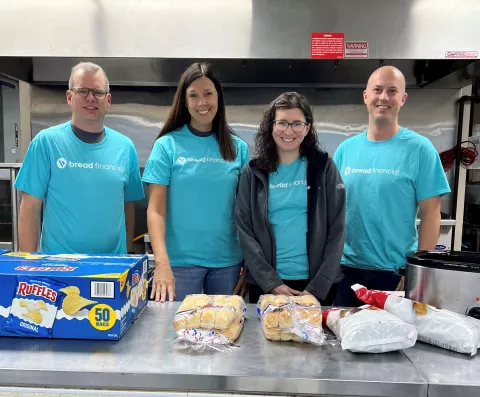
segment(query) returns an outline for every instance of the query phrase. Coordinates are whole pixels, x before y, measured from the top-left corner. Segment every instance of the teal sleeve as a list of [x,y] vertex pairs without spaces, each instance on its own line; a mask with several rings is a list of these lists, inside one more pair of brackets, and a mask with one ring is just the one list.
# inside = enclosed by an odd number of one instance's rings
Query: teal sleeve
[[442,196],[451,192],[440,158],[436,150],[432,147],[429,151],[420,154],[419,163],[418,175],[416,183],[416,200],[419,201],[438,196]]
[[125,193],[125,202],[130,202],[140,200],[145,197],[139,169],[138,160],[137,154],[135,148],[132,143],[130,158],[130,169],[128,182],[126,186]]
[[[47,191],[51,173],[50,166],[50,160],[44,135],[40,132],[31,142],[28,149],[14,186],[18,189],[24,192],[40,199],[44,199]],[[68,161],[60,157],[57,161],[57,166],[64,169]]]
[[155,143],[150,156],[147,162],[142,178],[143,182],[150,184],[169,185],[173,168],[173,152],[167,135],[157,140]]

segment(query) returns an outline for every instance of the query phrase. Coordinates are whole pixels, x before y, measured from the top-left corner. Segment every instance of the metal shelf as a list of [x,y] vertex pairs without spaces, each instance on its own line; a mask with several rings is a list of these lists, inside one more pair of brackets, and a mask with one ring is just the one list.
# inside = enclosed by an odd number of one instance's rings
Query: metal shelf
[[[18,218],[20,201],[19,197],[19,193],[14,186],[18,172],[21,167],[22,163],[0,163],[0,170],[9,170],[10,190],[11,194],[11,198],[12,220],[10,223],[12,226],[12,244],[11,249],[14,251],[18,251],[19,247],[18,236]],[[7,223],[0,223],[3,224],[9,224]]]

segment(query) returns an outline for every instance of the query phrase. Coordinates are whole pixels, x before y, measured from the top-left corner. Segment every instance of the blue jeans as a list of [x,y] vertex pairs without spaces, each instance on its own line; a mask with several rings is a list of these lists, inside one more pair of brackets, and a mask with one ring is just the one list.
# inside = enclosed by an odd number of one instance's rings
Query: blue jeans
[[358,283],[364,286],[368,289],[391,291],[395,290],[400,280],[401,276],[393,271],[387,271],[365,270],[342,266],[342,271],[345,277],[338,285],[337,293],[334,302],[334,306],[347,307],[358,307],[365,304],[358,299],[351,288],[351,286]]
[[214,295],[231,295],[235,288],[239,279],[242,264],[220,268],[211,268],[199,266],[172,266],[172,270],[175,278],[175,301],[181,301],[189,294],[200,294],[202,293]]

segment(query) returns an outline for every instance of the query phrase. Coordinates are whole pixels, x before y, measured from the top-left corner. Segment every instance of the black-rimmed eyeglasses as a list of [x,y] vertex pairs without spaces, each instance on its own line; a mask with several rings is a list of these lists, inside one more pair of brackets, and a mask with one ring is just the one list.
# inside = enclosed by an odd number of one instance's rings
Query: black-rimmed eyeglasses
[[273,124],[276,128],[278,131],[282,132],[287,130],[289,126],[292,126],[293,131],[298,133],[303,132],[306,127],[308,123],[301,121],[295,121],[291,123],[288,122],[284,120],[275,120],[274,119]]
[[69,90],[73,92],[77,95],[82,96],[80,97],[85,98],[89,95],[90,91],[94,97],[98,99],[103,99],[108,93],[108,91],[96,89],[82,88],[72,88]]

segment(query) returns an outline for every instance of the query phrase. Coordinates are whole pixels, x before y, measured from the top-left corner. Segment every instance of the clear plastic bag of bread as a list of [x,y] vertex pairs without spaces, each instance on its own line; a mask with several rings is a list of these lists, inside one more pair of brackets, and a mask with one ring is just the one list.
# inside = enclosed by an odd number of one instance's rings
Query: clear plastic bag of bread
[[286,341],[305,342],[317,345],[325,345],[326,337],[322,327],[322,315],[321,306],[317,299],[312,295],[292,296],[267,294],[260,297],[257,306],[257,310],[262,323],[262,329],[267,339],[274,341]]
[[174,319],[174,330],[177,336],[174,347],[178,349],[185,349],[199,351],[210,349],[220,351],[225,351],[231,348],[240,335],[243,328],[246,309],[245,301],[239,296],[233,295],[215,295],[195,294],[186,296],[176,313]]

